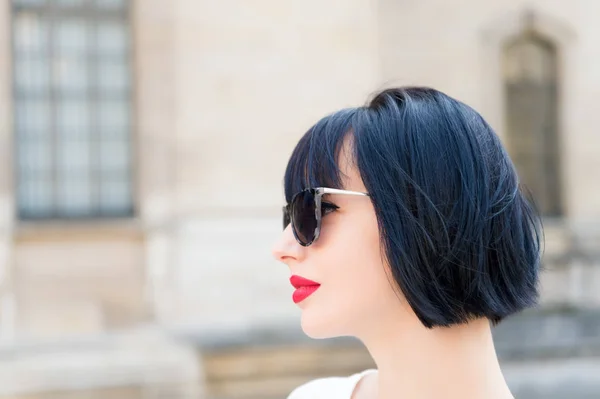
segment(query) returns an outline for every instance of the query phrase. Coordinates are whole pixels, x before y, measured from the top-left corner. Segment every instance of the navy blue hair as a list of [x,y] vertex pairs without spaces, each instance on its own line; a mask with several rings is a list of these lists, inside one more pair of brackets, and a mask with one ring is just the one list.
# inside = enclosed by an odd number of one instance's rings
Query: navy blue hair
[[303,188],[323,186],[343,189],[338,160],[343,140],[350,135],[354,162],[369,193],[377,216],[381,244],[396,284],[422,323],[429,328],[463,323],[471,319],[485,317],[496,324],[509,315],[536,304],[538,296],[541,220],[532,199],[526,197],[512,162],[494,131],[477,112],[465,104],[434,89],[419,87],[402,87],[382,90],[365,106],[338,111],[321,119],[301,139],[294,150],[285,172],[285,194],[287,200]]

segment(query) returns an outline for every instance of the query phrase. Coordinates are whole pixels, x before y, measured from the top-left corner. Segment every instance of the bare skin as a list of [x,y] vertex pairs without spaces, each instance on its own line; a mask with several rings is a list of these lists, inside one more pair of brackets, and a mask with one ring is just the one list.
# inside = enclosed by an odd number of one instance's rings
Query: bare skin
[[369,349],[378,367],[379,372],[366,375],[356,388],[352,399],[389,399],[393,398],[412,399],[430,398],[483,399],[513,399],[500,370],[489,331],[489,326],[486,320],[480,320],[467,325],[443,330],[431,331],[422,338],[410,337],[369,340],[365,343]]

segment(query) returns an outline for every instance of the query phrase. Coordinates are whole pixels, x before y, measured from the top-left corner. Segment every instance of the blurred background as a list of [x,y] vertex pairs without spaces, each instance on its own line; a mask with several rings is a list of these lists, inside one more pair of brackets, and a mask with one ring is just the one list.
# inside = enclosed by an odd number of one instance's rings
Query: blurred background
[[189,399],[283,399],[294,387],[315,377],[348,374],[373,366],[368,355],[356,341],[348,339],[313,341],[302,335],[286,267],[271,259],[270,248],[280,235],[283,169],[296,141],[320,116],[342,107],[361,105],[373,91],[390,85],[413,84],[433,86],[473,106],[483,114],[503,140],[544,215],[546,242],[541,307],[506,320],[494,332],[505,375],[518,399],[600,398],[600,91],[600,2],[596,0],[490,0],[486,1],[408,0],[283,1],[267,0],[0,0],[0,337],[0,399]]

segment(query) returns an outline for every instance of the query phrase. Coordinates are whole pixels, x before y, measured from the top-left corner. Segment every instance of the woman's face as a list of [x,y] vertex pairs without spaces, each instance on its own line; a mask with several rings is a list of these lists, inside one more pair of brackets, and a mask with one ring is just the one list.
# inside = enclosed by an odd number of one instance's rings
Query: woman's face
[[[398,295],[391,285],[380,244],[378,225],[374,209],[369,197],[325,194],[322,201],[333,203],[340,208],[323,216],[320,237],[316,242],[306,248],[298,244],[294,238],[291,225],[287,226],[280,239],[273,248],[273,257],[289,266],[292,275],[300,276],[321,284],[316,291],[297,304],[302,310],[302,328],[307,335],[316,338],[325,338],[338,336],[360,336],[363,329],[374,324],[399,305]],[[354,191],[367,192],[357,170],[349,159],[348,139],[341,150],[340,167],[344,177],[344,189]]]

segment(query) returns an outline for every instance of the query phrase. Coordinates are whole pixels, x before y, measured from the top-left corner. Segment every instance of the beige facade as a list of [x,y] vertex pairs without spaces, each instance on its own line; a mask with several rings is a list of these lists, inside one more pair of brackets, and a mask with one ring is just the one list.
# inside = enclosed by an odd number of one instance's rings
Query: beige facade
[[[524,336],[535,330],[548,346],[515,348],[508,328],[505,353],[524,351],[527,361],[507,355],[505,366],[511,383],[530,399],[571,385],[577,376],[587,381],[584,390],[600,389],[593,376],[600,366],[600,341],[577,327],[582,323],[600,327],[600,137],[596,132],[600,119],[596,104],[600,88],[600,54],[598,50],[600,3],[595,0],[466,2],[365,0],[284,2],[274,0],[219,2],[192,0],[136,0],[131,15],[133,47],[134,117],[132,128],[135,218],[88,221],[22,222],[15,217],[16,194],[12,82],[10,1],[0,4],[0,159],[5,160],[0,172],[0,398],[186,398],[190,397],[277,398],[308,377],[349,372],[369,365],[368,356],[352,342],[312,343],[298,333],[298,312],[289,297],[286,268],[271,260],[270,247],[280,232],[283,169],[295,142],[318,117],[342,107],[360,105],[373,90],[393,84],[430,85],[464,101],[483,113],[502,139],[507,141],[501,60],[504,42],[530,28],[557,46],[559,58],[559,129],[564,217],[546,220],[546,271],[543,277],[543,307],[522,325]],[[563,328],[572,332],[563,351],[553,351]],[[543,353],[554,359],[543,370],[537,366]],[[538,324],[526,324],[540,314],[550,314]],[[555,379],[558,372],[574,378]]]

